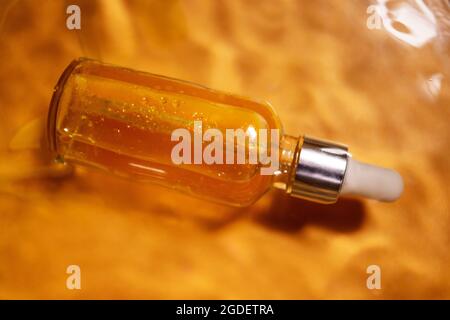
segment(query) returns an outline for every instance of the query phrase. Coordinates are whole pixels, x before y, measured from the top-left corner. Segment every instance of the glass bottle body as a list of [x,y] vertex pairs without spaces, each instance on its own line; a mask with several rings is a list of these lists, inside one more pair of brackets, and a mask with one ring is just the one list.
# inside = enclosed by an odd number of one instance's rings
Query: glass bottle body
[[[298,139],[283,135],[281,125],[276,115],[268,104],[255,102],[238,96],[216,91],[191,83],[105,64],[92,60],[80,59],[71,63],[60,78],[51,103],[48,122],[48,138],[51,149],[64,161],[96,167],[136,180],[157,183],[200,197],[236,206],[245,206],[254,202],[273,185],[285,189],[289,188],[290,171],[298,149]],[[242,163],[237,163],[238,143],[243,143],[247,156],[251,148],[259,148],[261,145],[252,145],[245,141],[234,140],[232,146],[235,156],[233,163],[226,163],[225,154],[230,145],[225,142],[226,133],[229,129],[255,133],[265,130],[278,129],[280,140],[276,142],[279,149],[279,169],[272,175],[261,174],[262,163],[249,161],[249,157]],[[223,134],[223,163],[206,163],[203,158],[196,162],[194,156],[196,147],[203,151],[215,139],[195,141],[200,122],[202,133],[212,128]],[[180,141],[173,138],[172,134],[178,128],[190,133],[192,150],[190,163],[175,164],[173,160],[173,150]]]

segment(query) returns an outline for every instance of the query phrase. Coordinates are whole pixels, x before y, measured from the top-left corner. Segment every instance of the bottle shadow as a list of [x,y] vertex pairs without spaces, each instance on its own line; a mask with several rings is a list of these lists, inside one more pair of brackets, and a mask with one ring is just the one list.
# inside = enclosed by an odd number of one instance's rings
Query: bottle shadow
[[295,233],[307,225],[315,225],[338,232],[346,233],[355,232],[361,228],[366,218],[366,214],[364,206],[362,202],[354,199],[340,199],[334,204],[329,205],[316,203],[287,196],[276,192],[268,209],[255,215],[254,218],[257,222],[271,229],[288,233]]
[[[160,217],[180,220],[188,220],[202,228],[210,230],[219,230],[231,225],[246,216],[250,218],[253,222],[275,231],[287,233],[295,233],[308,225],[316,225],[336,232],[347,233],[355,232],[361,228],[366,218],[366,214],[363,202],[353,199],[339,199],[337,203],[329,205],[319,204],[304,200],[291,197],[282,192],[275,190],[266,195],[262,201],[249,207],[241,208],[234,208],[197,199],[156,186],[135,184],[130,181],[99,173],[90,172],[86,176],[82,173],[75,174],[65,179],[39,179],[35,180],[41,190],[54,194],[61,192],[60,196],[70,199],[75,194],[91,202],[95,197],[97,206],[99,198],[105,206],[112,207],[125,212],[149,212]],[[33,185],[32,181],[26,180],[27,185]]]

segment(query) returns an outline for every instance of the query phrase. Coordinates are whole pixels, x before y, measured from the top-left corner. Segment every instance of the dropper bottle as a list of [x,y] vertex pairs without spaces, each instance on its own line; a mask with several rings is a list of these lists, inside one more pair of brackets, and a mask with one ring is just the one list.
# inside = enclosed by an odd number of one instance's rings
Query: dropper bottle
[[[91,166],[124,177],[139,181],[157,183],[192,195],[235,206],[246,206],[252,204],[273,186],[284,190],[292,196],[322,203],[335,203],[340,195],[353,194],[384,201],[393,201],[399,197],[403,189],[402,179],[397,172],[363,163],[354,160],[344,145],[305,136],[295,137],[284,134],[281,123],[269,104],[257,102],[238,96],[209,89],[192,83],[102,63],[94,60],[80,58],[72,62],[61,75],[51,100],[47,123],[47,136],[48,146],[55,158],[68,164]],[[270,174],[260,174],[267,163],[250,161],[251,150],[260,152],[268,146],[273,148],[265,154],[276,157],[277,168]],[[181,130],[191,134],[193,145],[178,155],[187,160],[190,153],[192,161],[174,161],[174,151],[181,142],[174,138],[174,132]],[[216,146],[224,146],[222,161],[210,161],[196,158],[196,151],[204,152],[214,142]],[[270,135],[268,145],[252,144],[251,137],[263,131],[277,133],[277,139]],[[231,145],[226,140],[228,129],[248,133],[245,140],[234,139]],[[239,147],[243,145],[247,156],[243,162],[236,161],[239,157]],[[231,148],[237,154],[231,162],[226,155]],[[212,154],[216,160],[221,159],[217,149]],[[205,136],[207,131],[216,133],[214,138]]]

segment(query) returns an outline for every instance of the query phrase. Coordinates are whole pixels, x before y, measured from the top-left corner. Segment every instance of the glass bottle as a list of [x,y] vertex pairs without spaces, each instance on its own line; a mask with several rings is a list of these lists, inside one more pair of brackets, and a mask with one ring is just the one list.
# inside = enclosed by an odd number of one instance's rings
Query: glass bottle
[[[350,156],[345,146],[306,137],[292,137],[283,133],[282,126],[277,116],[269,105],[234,95],[209,89],[192,83],[106,64],[90,59],[80,58],[72,62],[62,74],[54,91],[49,110],[47,126],[47,138],[49,147],[55,156],[67,163],[85,165],[102,169],[112,173],[139,181],[156,183],[200,197],[236,206],[246,206],[252,204],[273,186],[284,190],[291,195],[323,203],[332,203],[336,201],[344,183]],[[205,139],[204,133],[210,129],[223,137],[216,146],[223,145],[222,161],[211,162],[201,158],[205,149],[215,138]],[[174,150],[182,139],[174,139],[174,133],[178,128],[191,134],[191,147],[178,154],[183,157],[191,152],[191,162],[174,161]],[[268,167],[267,162],[250,161],[252,151],[257,155],[264,150],[266,155],[274,155],[277,150],[276,158],[277,166],[270,174],[262,174],[262,169]],[[226,142],[229,129],[246,133],[245,140],[234,139]],[[358,193],[377,198],[352,183],[350,193]],[[266,146],[256,142],[263,139],[257,134],[266,131]],[[244,162],[236,161],[243,149],[245,153]],[[233,159],[225,159],[230,150],[234,152]]]

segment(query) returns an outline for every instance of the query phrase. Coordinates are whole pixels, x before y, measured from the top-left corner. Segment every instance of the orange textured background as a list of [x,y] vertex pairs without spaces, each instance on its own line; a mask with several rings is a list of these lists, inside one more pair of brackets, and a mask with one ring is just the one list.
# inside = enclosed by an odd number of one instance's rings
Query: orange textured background
[[[0,7],[0,298],[290,298],[450,298],[449,257],[450,206],[449,202],[450,160],[449,15],[440,16],[437,37],[423,47],[416,48],[393,38],[383,29],[370,31],[366,26],[368,1],[297,1],[228,0],[144,1],[52,1],[2,0]],[[194,199],[159,187],[139,185],[87,169],[77,168],[74,175],[63,179],[31,177],[40,160],[36,151],[9,151],[8,146],[18,129],[31,120],[46,114],[53,87],[65,66],[77,56],[89,56],[112,63],[201,83],[211,87],[271,102],[284,124],[285,131],[294,135],[304,133],[346,143],[359,159],[398,169],[405,179],[405,192],[400,200],[392,204],[363,200],[341,199],[336,205],[324,206],[290,198],[279,191],[270,192],[249,209],[234,209]],[[82,12],[82,31],[70,31],[65,28],[66,6],[78,3]],[[66,267],[71,264],[80,265],[82,274],[82,290],[66,290]],[[366,267],[372,264],[380,265],[382,272],[382,290],[366,289]],[[428,78],[437,74],[442,79],[440,90],[430,92]],[[447,10],[445,1],[427,1],[430,7]]]

